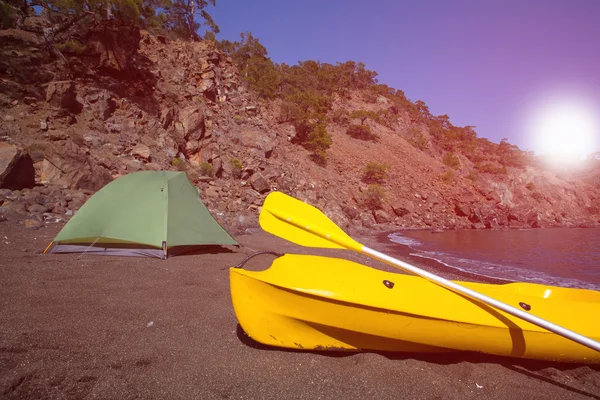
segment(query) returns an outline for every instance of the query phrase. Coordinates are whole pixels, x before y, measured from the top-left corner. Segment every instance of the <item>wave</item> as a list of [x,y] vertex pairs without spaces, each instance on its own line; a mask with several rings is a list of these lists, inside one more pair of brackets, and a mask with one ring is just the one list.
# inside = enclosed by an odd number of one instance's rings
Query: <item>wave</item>
[[404,245],[415,251],[409,255],[413,256],[433,260],[449,268],[483,277],[511,281],[517,281],[572,288],[580,288],[594,290],[600,290],[600,286],[596,284],[584,281],[579,279],[553,276],[542,272],[490,261],[477,260],[469,258],[461,257],[448,253],[436,251],[429,251],[421,249],[425,245],[420,240],[403,236],[399,233],[394,233],[387,236],[391,241],[398,244]]
[[416,239],[410,238],[402,235],[398,233],[393,233],[387,236],[393,242],[410,247],[414,250],[423,244],[422,242]]
[[600,290],[600,286],[587,282],[578,279],[552,276],[541,272],[528,270],[512,266],[507,265],[450,256],[444,253],[428,252],[410,253],[414,256],[433,260],[450,268],[487,278],[499,279],[508,281],[514,281],[534,283],[554,286],[595,290]]

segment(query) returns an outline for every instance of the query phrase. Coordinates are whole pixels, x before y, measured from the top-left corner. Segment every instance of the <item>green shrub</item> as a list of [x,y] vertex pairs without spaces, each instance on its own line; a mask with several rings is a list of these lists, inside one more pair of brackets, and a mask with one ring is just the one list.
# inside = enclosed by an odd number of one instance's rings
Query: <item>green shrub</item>
[[56,44],[56,48],[61,51],[72,53],[80,55],[84,53],[87,48],[87,46],[83,43],[79,41],[71,39],[70,39],[65,42]]
[[409,135],[407,141],[416,148],[423,151],[427,148],[427,139],[423,133],[419,130],[415,128],[411,128],[409,131]]
[[369,185],[365,193],[364,202],[365,207],[371,210],[381,209],[382,204],[385,197],[385,191],[380,185],[376,184],[371,184],[373,185]]
[[354,110],[349,116],[350,119],[360,119],[360,125],[364,125],[366,120],[370,119],[375,122],[380,123],[380,117],[378,113],[376,112],[364,110]]
[[326,129],[327,127],[326,123],[316,123],[311,129],[307,136],[304,146],[307,150],[311,151],[311,159],[319,165],[325,166],[327,162],[326,150],[331,146],[332,140]]
[[448,183],[452,182],[453,180],[453,176],[454,176],[453,172],[449,170],[449,171],[446,172],[440,175],[440,178],[443,182]]
[[367,141],[376,141],[378,138],[378,136],[372,133],[369,126],[365,125],[361,125],[351,124],[348,128],[346,132],[348,135],[354,138]]
[[327,153],[323,150],[319,149],[316,149],[310,156],[311,160],[317,164],[318,165],[323,166],[323,167],[327,165],[328,157]]
[[474,182],[476,182],[477,181],[479,177],[477,173],[473,171],[468,174],[466,178]]
[[14,25],[15,17],[14,19],[15,13],[15,9],[10,5],[0,1],[0,28],[5,29],[12,28]]
[[174,157],[171,163],[172,166],[176,167],[183,163],[185,161],[180,158],[176,157]]
[[203,162],[200,166],[200,170],[203,176],[213,176],[214,170],[214,169],[213,165],[207,162]]
[[526,188],[529,190],[534,190],[535,188],[535,184],[532,182],[530,182],[526,184]]
[[383,183],[388,177],[387,170],[389,169],[389,165],[377,163],[378,162],[369,162],[363,170],[362,181],[366,183]]
[[337,108],[339,109],[334,110],[331,117],[332,121],[340,125],[347,125],[349,122],[349,115],[348,111],[342,108]]
[[503,174],[507,174],[507,170],[505,166],[499,167],[498,167],[493,164],[488,162],[489,163],[477,163],[475,164],[475,168],[481,172],[486,173],[494,174],[496,175]]
[[448,166],[454,169],[458,169],[460,165],[460,161],[458,157],[453,153],[452,152],[448,152],[444,155],[443,159],[443,163]]
[[240,178],[242,174],[243,166],[243,165],[239,159],[235,158],[234,158],[229,160],[229,161],[231,168],[232,176],[235,178]]
[[540,201],[544,200],[545,198],[540,192],[536,191],[535,190],[532,194],[532,196],[535,200],[539,202]]

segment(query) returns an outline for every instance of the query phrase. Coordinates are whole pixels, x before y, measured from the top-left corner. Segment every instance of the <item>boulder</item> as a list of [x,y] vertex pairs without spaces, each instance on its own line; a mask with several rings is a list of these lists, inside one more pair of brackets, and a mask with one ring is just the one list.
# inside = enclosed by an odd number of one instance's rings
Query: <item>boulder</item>
[[46,95],[46,101],[52,106],[59,108],[66,109],[71,112],[76,113],[80,113],[84,106],[77,100],[77,95],[75,89],[75,85],[73,81],[53,81],[48,84]]
[[132,151],[132,155],[136,156],[143,159],[147,161],[151,159],[150,158],[151,151],[149,147],[143,144],[139,144],[133,148]]
[[37,220],[33,219],[27,219],[23,221],[23,225],[28,229],[35,230],[40,229],[43,225],[43,223]]
[[45,159],[41,162],[40,175],[40,179],[41,183],[58,183],[61,178],[63,174],[61,170],[50,161]]
[[177,132],[186,140],[200,140],[204,136],[205,126],[204,119],[205,115],[203,110],[197,106],[193,105],[185,108],[179,111],[178,121],[175,125]]
[[383,210],[379,209],[374,212],[374,216],[376,223],[381,224],[383,223],[387,223],[391,221],[391,220],[390,216]]
[[359,213],[358,212],[356,208],[348,206],[349,205],[346,205],[342,206],[342,211],[349,217],[347,218],[353,219],[357,217]]
[[273,140],[262,131],[254,130],[243,130],[240,135],[240,141],[243,146],[260,150],[264,152],[264,156],[268,158],[274,149],[274,145]]
[[16,222],[25,219],[27,216],[27,212],[24,204],[17,201],[13,201],[9,202],[5,202],[0,208],[0,214],[4,220],[12,222]]
[[250,177],[248,181],[250,184],[254,189],[255,190],[260,193],[264,193],[270,190],[270,186],[269,182],[260,172],[256,172]]
[[415,206],[413,202],[409,200],[405,200],[394,204],[392,205],[392,209],[395,214],[400,217],[402,217],[415,211]]
[[35,182],[35,172],[31,156],[27,153],[13,145],[9,145],[4,143],[0,143],[0,188],[17,189],[21,189],[34,186]]
[[455,206],[455,214],[462,217],[468,217],[471,213],[470,206],[462,203],[456,203]]

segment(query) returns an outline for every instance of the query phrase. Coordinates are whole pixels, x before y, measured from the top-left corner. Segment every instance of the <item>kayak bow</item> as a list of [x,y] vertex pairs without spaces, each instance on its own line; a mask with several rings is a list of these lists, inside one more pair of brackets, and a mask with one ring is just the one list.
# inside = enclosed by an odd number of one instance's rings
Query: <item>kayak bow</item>
[[[420,352],[470,351],[502,356],[579,363],[600,363],[600,353],[521,319],[418,277],[378,270],[342,259],[302,255],[286,255],[275,260],[270,268],[259,272],[230,268],[231,293],[234,309],[241,326],[250,337],[263,344],[294,349],[321,350]],[[595,340],[600,340],[600,319],[591,317],[600,315],[600,291],[556,287],[527,283],[513,283],[500,285],[462,282],[456,283],[513,306],[522,308]]]

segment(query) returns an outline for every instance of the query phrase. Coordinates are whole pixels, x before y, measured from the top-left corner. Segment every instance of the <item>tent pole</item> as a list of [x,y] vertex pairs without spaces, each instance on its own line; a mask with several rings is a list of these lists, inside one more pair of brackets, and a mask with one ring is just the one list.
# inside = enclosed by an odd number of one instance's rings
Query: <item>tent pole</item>
[[89,249],[90,248],[94,246],[98,241],[100,239],[99,235],[86,249],[78,258],[79,260],[81,257],[81,256],[85,255]]
[[44,251],[43,254],[46,254],[49,249],[53,246],[54,242],[52,241],[51,241]]

